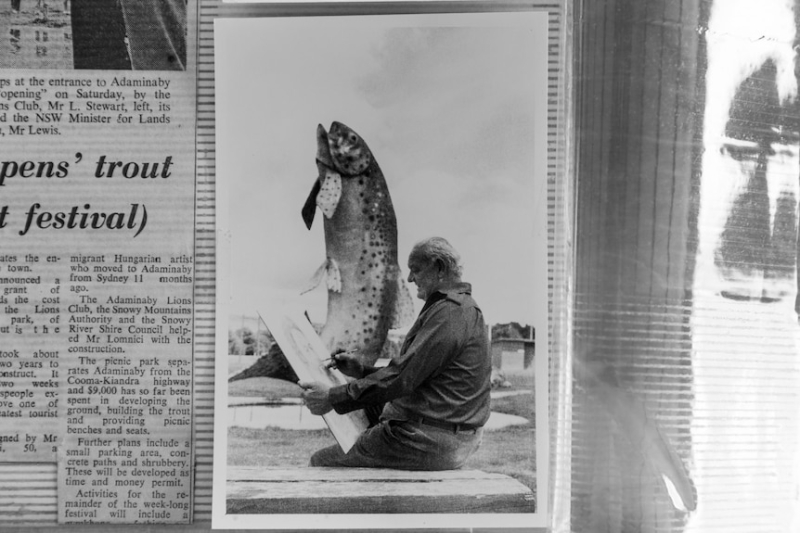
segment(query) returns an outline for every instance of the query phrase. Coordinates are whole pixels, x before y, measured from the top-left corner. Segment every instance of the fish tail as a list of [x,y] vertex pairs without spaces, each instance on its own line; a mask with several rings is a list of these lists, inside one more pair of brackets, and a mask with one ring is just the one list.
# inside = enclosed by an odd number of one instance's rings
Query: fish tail
[[286,358],[279,346],[275,343],[270,348],[267,354],[257,359],[253,365],[228,378],[228,383],[251,378],[264,377],[289,381],[293,383],[298,383],[299,379]]

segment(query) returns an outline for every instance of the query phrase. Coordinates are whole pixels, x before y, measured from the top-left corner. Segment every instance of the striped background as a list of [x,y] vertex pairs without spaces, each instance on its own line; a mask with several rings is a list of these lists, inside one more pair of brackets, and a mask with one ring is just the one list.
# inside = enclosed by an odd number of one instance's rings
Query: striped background
[[[791,20],[799,2],[738,3],[721,0],[579,0],[575,2],[574,51],[576,58],[570,81],[574,86],[574,157],[576,188],[574,244],[575,278],[570,278],[569,305],[562,309],[570,328],[560,339],[571,345],[551,362],[564,365],[552,373],[554,490],[553,530],[560,533],[639,532],[798,532],[798,410],[800,391],[799,332],[793,292],[779,302],[739,301],[720,296],[725,288],[712,259],[697,252],[723,229],[704,222],[703,212],[722,212],[721,223],[749,229],[748,215],[758,214],[755,202],[734,214],[724,188],[737,177],[702,165],[709,153],[719,153],[719,147],[708,141],[708,108],[724,95],[712,90],[705,45],[709,34],[709,13],[715,5],[737,6],[743,28],[759,18],[759,11],[789,6],[784,18]],[[600,366],[627,396],[635,398],[650,423],[657,427],[692,481],[698,510],[687,514],[675,506],[657,472],[642,455],[642,449],[588,383],[573,378],[573,369],[589,363]],[[768,130],[775,122],[751,112],[747,117],[750,131]],[[782,109],[796,124],[800,115],[796,102]],[[735,81],[736,72],[722,70],[722,80]],[[767,270],[773,265],[762,255],[760,267]],[[792,179],[796,182],[799,168],[794,160]],[[739,38],[757,47],[758,39]],[[760,39],[778,40],[767,32]],[[737,102],[747,109],[753,102]]]

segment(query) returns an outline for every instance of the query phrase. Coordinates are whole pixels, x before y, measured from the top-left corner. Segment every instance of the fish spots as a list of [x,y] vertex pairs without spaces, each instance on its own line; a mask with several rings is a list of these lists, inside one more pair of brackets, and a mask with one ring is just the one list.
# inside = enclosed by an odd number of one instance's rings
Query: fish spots
[[341,197],[342,191],[342,186],[341,177],[338,173],[330,171],[326,171],[322,181],[319,193],[317,194],[316,203],[323,212],[326,217],[330,219],[334,213]]
[[[328,347],[341,346],[378,355],[384,345],[389,328],[392,324],[407,325],[395,316],[397,284],[397,233],[395,215],[388,189],[381,170],[363,139],[340,123],[333,123],[327,135],[318,135],[318,160],[330,162],[330,167],[323,169],[336,173],[340,178],[341,194],[335,214],[324,220],[325,227],[327,255],[336,259],[341,267],[342,292],[328,292],[328,318],[322,336]],[[325,178],[320,173],[320,189]]]
[[358,135],[345,125],[338,123],[334,123],[331,127],[328,136],[328,143],[331,156],[336,167],[344,173],[350,175],[355,175],[360,174],[367,170],[373,161],[372,154],[364,141]]

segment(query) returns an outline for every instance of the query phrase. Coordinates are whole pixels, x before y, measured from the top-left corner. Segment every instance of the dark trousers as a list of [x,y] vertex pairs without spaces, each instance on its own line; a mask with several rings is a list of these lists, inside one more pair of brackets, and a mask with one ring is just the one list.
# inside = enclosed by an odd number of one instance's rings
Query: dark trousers
[[481,441],[483,429],[455,432],[407,421],[385,420],[366,430],[358,439],[352,448],[345,454],[337,444],[315,452],[311,458],[309,466],[390,468],[406,470],[449,470],[461,468],[469,457],[478,449]]

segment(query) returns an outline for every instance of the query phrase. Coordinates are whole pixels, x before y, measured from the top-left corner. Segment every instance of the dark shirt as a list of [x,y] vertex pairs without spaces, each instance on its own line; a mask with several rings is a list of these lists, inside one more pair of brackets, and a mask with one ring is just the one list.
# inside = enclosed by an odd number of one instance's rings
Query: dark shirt
[[471,296],[471,285],[462,282],[457,287],[431,295],[407,335],[399,356],[383,368],[375,369],[363,378],[330,389],[329,397],[335,411],[341,414],[372,405],[388,402],[384,408],[382,419],[405,420],[420,416],[450,423],[483,426],[489,417],[491,364],[487,331],[481,310]]

